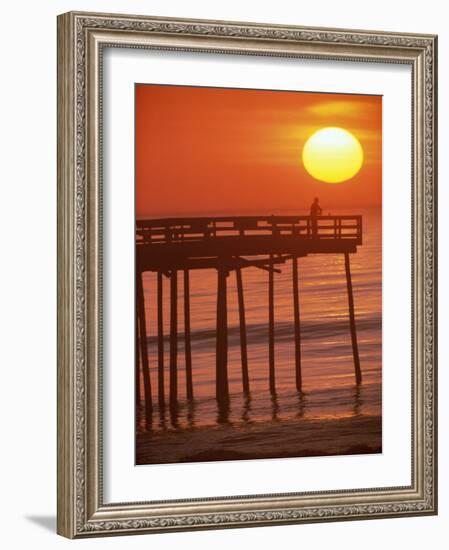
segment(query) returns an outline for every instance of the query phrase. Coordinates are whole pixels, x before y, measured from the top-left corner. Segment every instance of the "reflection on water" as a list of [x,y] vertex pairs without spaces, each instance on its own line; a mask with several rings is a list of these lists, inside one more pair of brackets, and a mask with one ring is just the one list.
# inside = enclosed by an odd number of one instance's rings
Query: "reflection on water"
[[197,399],[180,401],[177,406],[168,406],[160,407],[156,404],[152,418],[146,419],[143,404],[138,409],[138,432],[154,430],[160,431],[186,429],[207,426],[224,425],[241,426],[264,422],[275,422],[294,419],[333,419],[363,416],[375,416],[380,414],[381,389],[380,385],[371,384],[366,386],[350,386],[336,390],[322,390],[307,392],[284,392],[271,395],[268,391],[243,396],[237,394],[219,403],[214,399]]
[[353,390],[354,400],[353,415],[358,417],[361,413],[362,408],[363,404],[363,398],[362,400],[361,390],[360,386],[356,385],[355,386]]
[[229,422],[230,408],[230,400],[228,397],[227,399],[223,399],[219,402],[217,402],[217,413],[218,411],[216,423],[219,425],[222,424],[228,424]]
[[298,407],[296,417],[300,418],[304,417],[306,406],[307,400],[306,396],[304,392],[300,392],[297,394],[298,400]]
[[279,404],[276,394],[273,394],[269,397],[271,397],[271,415],[272,421],[277,421],[279,420],[278,416],[280,411]]
[[242,410],[242,422],[245,424],[250,424],[251,422],[251,398],[250,394],[249,394],[244,397],[244,402]]

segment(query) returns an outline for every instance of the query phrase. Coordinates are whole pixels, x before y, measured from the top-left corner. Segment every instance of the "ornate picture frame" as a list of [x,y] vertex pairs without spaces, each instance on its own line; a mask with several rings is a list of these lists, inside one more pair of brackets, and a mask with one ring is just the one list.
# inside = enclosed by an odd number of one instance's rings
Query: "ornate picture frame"
[[[58,533],[69,538],[158,532],[425,515],[437,514],[437,231],[436,227],[437,83],[437,36],[429,35],[296,27],[247,23],[163,18],[123,15],[69,12],[58,17],[58,527]],[[230,54],[355,62],[401,64],[411,67],[412,249],[412,311],[402,313],[412,318],[411,356],[403,359],[411,363],[411,484],[406,486],[383,487],[237,496],[229,495],[203,498],[154,500],[150,492],[145,502],[104,502],[103,391],[103,265],[102,261],[103,227],[103,185],[102,126],[103,53],[106,48],[120,48]]]

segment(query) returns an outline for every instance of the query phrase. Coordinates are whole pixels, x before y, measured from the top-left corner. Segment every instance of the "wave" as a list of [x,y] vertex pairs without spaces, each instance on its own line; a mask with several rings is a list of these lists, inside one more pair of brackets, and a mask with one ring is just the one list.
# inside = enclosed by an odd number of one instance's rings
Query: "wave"
[[[337,338],[341,336],[347,337],[349,331],[349,319],[336,319],[329,321],[305,321],[301,322],[301,340],[322,340],[328,338]],[[268,336],[268,323],[251,323],[246,325],[247,337],[248,344],[266,343]],[[382,325],[381,315],[377,315],[358,319],[356,324],[357,332],[361,337],[364,333],[375,331],[381,331]],[[290,341],[294,336],[294,323],[291,321],[277,321],[275,324],[275,338],[277,342]],[[209,346],[214,346],[216,335],[215,329],[205,329],[191,332],[191,342]],[[230,325],[228,328],[228,346],[239,345],[240,341],[240,330],[239,325]],[[149,345],[153,345],[157,344],[157,336],[150,336],[146,339]],[[184,341],[184,332],[178,332],[178,340]],[[169,341],[169,335],[165,334],[164,339],[165,343]]]

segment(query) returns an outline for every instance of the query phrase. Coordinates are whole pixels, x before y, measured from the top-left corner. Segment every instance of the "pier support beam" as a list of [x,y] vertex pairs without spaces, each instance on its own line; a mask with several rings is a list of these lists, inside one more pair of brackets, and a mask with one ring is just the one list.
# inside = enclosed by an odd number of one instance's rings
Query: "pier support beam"
[[135,384],[135,402],[137,406],[140,405],[141,399],[141,373],[140,364],[139,339],[139,320],[138,307],[136,307],[135,316],[135,377],[136,375]]
[[273,268],[274,264],[273,260],[273,256],[270,256],[269,286],[268,292],[269,320],[269,388],[271,393],[274,394],[276,390],[275,389],[275,360],[274,337],[274,273]]
[[349,311],[350,325],[352,345],[355,371],[356,383],[359,384],[362,382],[362,376],[359,357],[356,329],[355,319],[354,304],[352,283],[350,270],[350,266],[349,253],[344,253],[345,259],[345,268],[346,274],[348,295]]
[[239,315],[240,333],[241,360],[242,372],[242,379],[243,391],[246,396],[250,393],[249,381],[248,366],[247,343],[246,323],[244,299],[242,275],[240,266],[236,270],[236,279],[238,298]]
[[295,350],[295,368],[296,388],[298,392],[302,390],[301,354],[301,343],[300,320],[299,284],[298,278],[299,274],[298,269],[298,259],[295,255],[292,260],[293,295],[294,315]]
[[218,270],[217,310],[216,350],[216,397],[218,401],[225,401],[229,398],[228,377],[228,371],[227,367],[228,357],[227,306],[227,281],[228,271],[221,266]]
[[170,275],[170,406],[172,407],[177,405],[177,398],[178,394],[177,383],[177,359],[178,345],[177,322],[178,309],[177,304],[177,270],[173,269]]
[[190,289],[189,270],[185,269],[184,272],[184,333],[185,357],[186,379],[186,393],[189,400],[193,399],[192,363],[191,344],[190,308]]
[[142,364],[143,379],[144,385],[145,409],[146,415],[148,420],[152,415],[152,400],[151,381],[149,368],[147,342],[147,335],[145,309],[144,294],[143,287],[142,272],[137,274],[136,289],[137,297],[136,295],[137,308],[138,312],[137,314],[138,318],[140,347],[140,353]]
[[157,316],[158,338],[158,399],[160,407],[164,407],[165,403],[164,378],[164,339],[163,316],[163,276],[161,272],[157,272]]

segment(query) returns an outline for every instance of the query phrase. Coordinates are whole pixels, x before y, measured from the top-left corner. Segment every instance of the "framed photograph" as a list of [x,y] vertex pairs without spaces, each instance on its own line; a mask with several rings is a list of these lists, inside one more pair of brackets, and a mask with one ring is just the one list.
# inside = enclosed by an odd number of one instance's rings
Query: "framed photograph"
[[169,531],[424,515],[437,513],[436,343],[436,141],[437,37],[432,35],[278,26],[262,24],[71,12],[58,17],[58,533],[70,538]]

